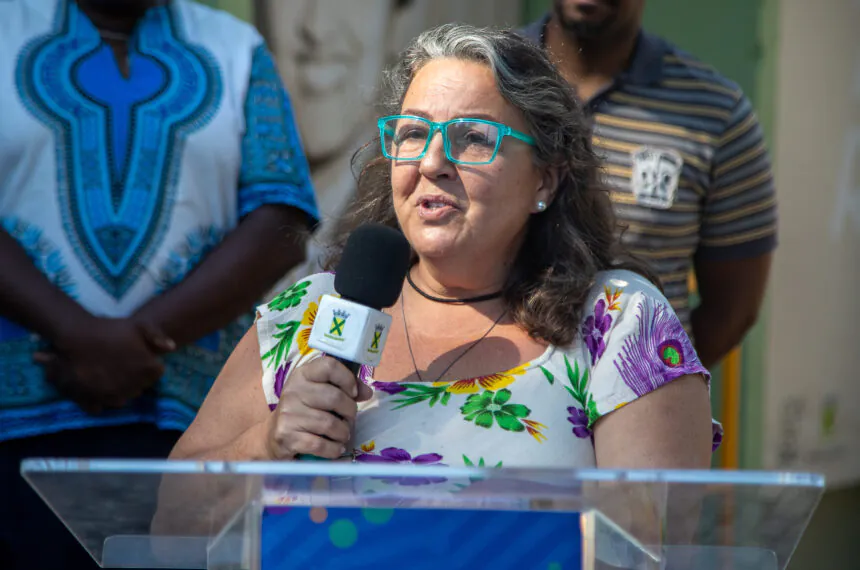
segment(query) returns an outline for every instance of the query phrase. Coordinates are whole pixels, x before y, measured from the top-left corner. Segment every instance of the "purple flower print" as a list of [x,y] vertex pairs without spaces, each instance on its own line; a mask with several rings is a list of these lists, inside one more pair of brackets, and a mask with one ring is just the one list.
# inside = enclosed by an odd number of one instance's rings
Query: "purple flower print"
[[597,359],[601,357],[606,349],[604,337],[608,331],[612,323],[612,318],[606,309],[607,305],[604,299],[601,299],[596,303],[593,315],[588,316],[582,326],[582,335],[589,350],[591,357],[591,364],[594,365]]
[[[644,297],[637,305],[638,331],[625,338],[620,353],[615,359],[614,364],[625,384],[639,397],[644,395],[664,385],[673,380],[686,375],[701,375],[710,381],[710,373],[701,363],[691,341],[673,310],[667,305],[651,297]],[[712,444],[715,450],[722,441],[722,427],[717,423],[713,423]]]
[[408,388],[402,384],[398,382],[374,382],[372,385],[373,389],[384,392],[390,395],[395,395],[404,391]]
[[[292,362],[288,362],[278,369],[275,374],[275,379],[273,387],[273,391],[275,396],[280,400],[286,378],[291,366]],[[277,407],[277,403],[273,404],[269,404],[270,411],[274,411]]]
[[358,375],[358,379],[365,384],[368,384],[368,380],[370,380],[372,376],[374,368],[371,366],[365,365],[361,365]]
[[724,435],[722,425],[716,421],[712,420],[712,451],[716,451],[722,443]]
[[651,297],[645,297],[639,302],[637,309],[638,331],[624,339],[622,349],[614,363],[624,382],[640,397],[679,377],[689,374],[703,374],[708,380],[711,376],[702,365],[691,342],[679,320],[671,308]]
[[[440,462],[443,458],[440,454],[434,453],[423,454],[413,458],[406,450],[392,447],[382,449],[378,455],[368,452],[360,452],[355,458],[355,462],[383,464],[402,464],[425,465],[446,466]],[[388,483],[406,486],[414,486],[441,483],[447,481],[445,477],[374,477],[374,479],[382,480]]]
[[580,408],[571,405],[567,410],[569,414],[568,420],[573,426],[572,432],[579,438],[583,439],[590,438],[592,434],[591,430],[588,427],[589,420],[586,411]]
[[414,458],[404,449],[389,447],[380,451],[379,455],[375,455],[371,453],[365,453],[360,456],[366,456],[368,459],[361,460],[366,462],[385,463],[410,463],[424,465],[438,464],[442,460],[442,456],[435,453],[423,454]]

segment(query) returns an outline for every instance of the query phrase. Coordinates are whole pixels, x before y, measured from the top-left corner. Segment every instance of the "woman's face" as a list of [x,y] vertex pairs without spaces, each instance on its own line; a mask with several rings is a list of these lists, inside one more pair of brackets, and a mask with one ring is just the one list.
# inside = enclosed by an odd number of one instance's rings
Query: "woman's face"
[[[413,162],[391,162],[393,201],[400,227],[421,259],[434,259],[459,256],[465,259],[484,260],[500,258],[507,261],[513,258],[524,234],[529,217],[537,211],[537,201],[549,202],[551,195],[550,183],[533,161],[532,147],[511,137],[505,137],[494,162],[483,165],[461,165],[451,163],[446,157],[441,133],[436,132],[422,160]],[[452,59],[439,59],[426,64],[414,77],[404,99],[401,114],[421,116],[438,123],[457,118],[481,118],[505,124],[529,135],[523,115],[502,97],[498,90],[491,69],[479,63]]]

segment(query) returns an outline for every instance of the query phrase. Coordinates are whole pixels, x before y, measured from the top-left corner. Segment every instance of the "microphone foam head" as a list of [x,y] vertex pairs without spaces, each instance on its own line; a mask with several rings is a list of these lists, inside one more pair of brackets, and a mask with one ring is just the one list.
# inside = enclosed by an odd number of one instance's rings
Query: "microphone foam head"
[[400,231],[380,224],[366,224],[357,228],[349,237],[336,270],[335,281],[335,289],[344,298],[368,306],[377,310],[393,306],[401,292],[406,274],[410,266],[411,250],[408,242]]

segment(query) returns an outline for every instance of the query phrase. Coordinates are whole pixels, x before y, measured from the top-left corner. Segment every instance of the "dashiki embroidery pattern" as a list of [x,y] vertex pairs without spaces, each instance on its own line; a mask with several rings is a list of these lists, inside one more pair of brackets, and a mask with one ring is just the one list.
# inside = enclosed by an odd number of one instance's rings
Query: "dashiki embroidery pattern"
[[[0,21],[13,22],[0,40],[0,77],[15,87],[0,93],[0,124],[17,136],[0,139],[0,166],[7,165],[0,183],[0,223],[49,280],[93,314],[125,318],[154,296],[165,293],[185,279],[246,215],[267,203],[296,206],[313,219],[318,218],[308,167],[293,118],[290,100],[261,36],[252,27],[227,14],[187,0],[175,0],[145,12],[128,43],[129,77],[122,76],[110,47],[73,0],[10,0],[0,3]],[[46,341],[0,316],[0,439],[22,437],[66,429],[149,421],[167,429],[187,428],[225,361],[253,321],[252,306],[247,314],[231,324],[165,357],[166,372],[156,391],[126,408],[90,417],[46,383],[42,369],[32,362],[32,353],[48,348]]]
[[[67,237],[86,270],[101,287],[115,298],[123,297],[146,266],[166,233],[176,191],[175,179],[187,137],[207,125],[222,102],[222,85],[216,63],[206,50],[183,41],[176,28],[181,23],[166,9],[151,11],[129,46],[129,66],[134,72],[125,80],[115,63],[112,48],[102,40],[94,26],[75,4],[61,2],[58,8],[59,31],[33,40],[20,55],[16,80],[21,97],[28,109],[55,132],[58,174],[58,199]],[[125,81],[128,89],[116,89]],[[181,80],[181,88],[170,88]]]
[[[602,273],[587,302],[577,341],[569,349],[551,346],[537,359],[503,372],[482,377],[440,382],[393,382],[373,378],[373,369],[363,366],[358,377],[374,389],[373,399],[360,404],[351,456],[355,462],[466,466],[549,467],[577,468],[595,466],[592,430],[595,422],[603,416],[681,376],[697,373],[709,380],[710,375],[701,364],[681,324],[662,294],[643,278],[626,270]],[[294,285],[266,305],[258,308],[257,326],[264,372],[262,388],[273,411],[291,372],[320,355],[306,345],[321,295],[334,294],[332,274],[317,274]],[[714,450],[721,440],[721,426],[714,421]],[[386,484],[421,484],[441,481],[385,481]]]

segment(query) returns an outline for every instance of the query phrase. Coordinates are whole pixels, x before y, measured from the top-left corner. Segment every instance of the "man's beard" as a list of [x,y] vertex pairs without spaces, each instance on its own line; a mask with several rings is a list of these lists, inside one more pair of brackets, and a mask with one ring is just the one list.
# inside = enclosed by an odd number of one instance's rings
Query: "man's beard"
[[600,22],[595,22],[573,21],[561,17],[559,21],[563,29],[572,36],[579,39],[591,40],[598,39],[606,35],[606,33],[611,27],[612,21],[608,18]]
[[593,40],[601,38],[610,31],[614,22],[616,13],[606,17],[601,21],[597,22],[589,21],[577,21],[570,18],[564,14],[563,0],[555,0],[553,3],[553,10],[563,30],[570,35],[579,39]]

